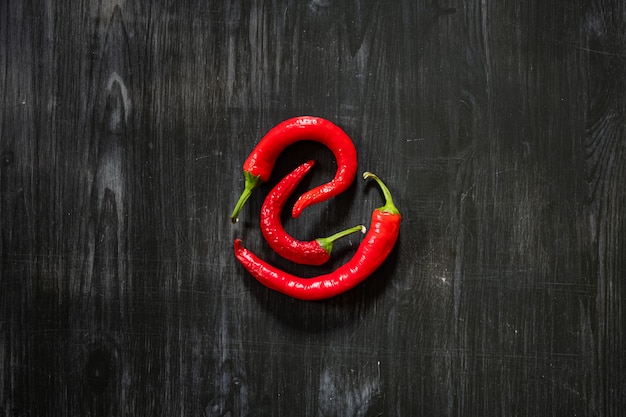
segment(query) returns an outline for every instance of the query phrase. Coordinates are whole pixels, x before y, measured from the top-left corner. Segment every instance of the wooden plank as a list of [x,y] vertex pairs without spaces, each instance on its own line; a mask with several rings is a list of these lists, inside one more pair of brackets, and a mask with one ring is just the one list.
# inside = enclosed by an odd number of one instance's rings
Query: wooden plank
[[[462,4],[422,0],[416,2],[231,0],[209,4],[88,1],[67,4],[6,1],[0,11],[0,415],[198,415],[213,416],[534,415],[621,415],[625,405],[624,284],[624,144],[623,5],[599,0],[580,5],[563,2],[468,1]],[[233,258],[232,241],[237,236],[264,259],[292,272],[308,276],[330,271],[349,259],[359,240],[353,236],[338,244],[330,264],[317,268],[292,265],[271,252],[258,230],[258,211],[269,188],[304,159],[319,160],[301,190],[328,180],[336,164],[330,151],[309,142],[293,146],[279,158],[273,177],[248,202],[236,226],[227,218],[243,185],[240,165],[258,140],[275,124],[296,114],[314,114],[334,120],[353,138],[359,154],[359,171],[373,170],[389,185],[403,217],[401,237],[389,260],[363,285],[335,299],[310,304],[293,300],[258,285]],[[359,179],[345,194],[307,210],[300,219],[283,218],[288,231],[307,240],[367,221],[382,199],[375,187]]]

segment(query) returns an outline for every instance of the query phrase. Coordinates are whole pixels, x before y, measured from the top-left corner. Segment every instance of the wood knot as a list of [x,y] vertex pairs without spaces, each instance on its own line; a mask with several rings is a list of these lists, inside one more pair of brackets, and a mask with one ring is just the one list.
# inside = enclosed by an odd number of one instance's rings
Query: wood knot
[[96,394],[100,394],[104,392],[107,387],[114,372],[114,366],[113,359],[109,352],[101,348],[95,348],[89,355],[84,371],[84,378],[86,387],[92,392]]
[[14,160],[14,153],[11,151],[4,151],[1,156],[0,159],[1,163],[3,167],[6,167],[12,164]]

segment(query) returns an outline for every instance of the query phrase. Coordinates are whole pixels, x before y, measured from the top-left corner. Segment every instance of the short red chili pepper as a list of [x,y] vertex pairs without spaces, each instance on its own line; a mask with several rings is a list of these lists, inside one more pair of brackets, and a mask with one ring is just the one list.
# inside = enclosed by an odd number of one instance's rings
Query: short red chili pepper
[[286,232],[281,222],[281,212],[289,197],[304,177],[314,165],[315,161],[311,160],[301,165],[282,179],[268,194],[261,209],[261,218],[260,223],[262,234],[272,249],[283,257],[296,263],[310,265],[321,265],[329,260],[334,242],[340,238],[358,231],[365,233],[365,227],[360,225],[335,234],[326,238],[320,238],[310,241],[301,241],[294,238]]
[[351,260],[331,273],[311,278],[303,278],[292,275],[268,264],[250,251],[243,247],[240,239],[234,240],[234,248],[237,259],[258,281],[267,287],[297,299],[306,300],[318,300],[333,297],[354,287],[374,272],[386,259],[396,242],[399,234],[401,216],[394,204],[389,190],[379,178],[370,173],[365,173],[363,178],[371,178],[377,181],[382,190],[385,197],[385,205],[374,210],[370,227],[368,232]]
[[254,189],[264,182],[268,181],[279,154],[288,146],[296,142],[307,140],[319,142],[328,147],[333,153],[337,162],[337,168],[335,176],[330,182],[321,185],[308,191],[301,196],[294,205],[292,212],[292,217],[297,218],[307,206],[324,201],[339,194],[348,188],[356,175],[357,163],[357,157],[356,150],[349,136],[340,128],[331,122],[322,118],[309,116],[300,116],[283,121],[268,132],[257,145],[244,163],[243,167],[245,182],[245,188],[238,201],[231,215],[231,219],[235,224],[239,213]]

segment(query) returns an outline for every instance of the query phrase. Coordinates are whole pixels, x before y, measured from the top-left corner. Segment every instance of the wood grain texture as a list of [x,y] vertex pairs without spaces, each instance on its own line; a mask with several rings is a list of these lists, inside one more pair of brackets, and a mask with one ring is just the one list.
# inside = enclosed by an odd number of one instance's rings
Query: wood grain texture
[[[625,4],[608,0],[580,2],[540,1],[348,0],[344,1],[232,0],[216,2],[4,1],[0,10],[0,416],[116,415],[281,416],[559,416],[563,415],[622,416],[626,407],[625,214],[626,150]],[[236,236],[262,257],[291,272],[309,276],[330,271],[349,259],[359,241],[354,235],[337,244],[330,264],[319,268],[298,266],[278,258],[261,238],[257,216],[265,194],[281,177],[308,158],[319,162],[300,190],[325,182],[335,173],[333,155],[319,144],[294,144],[279,159],[272,179],[252,196],[234,227],[228,217],[244,184],[240,165],[261,136],[281,120],[300,114],[323,116],[340,125],[355,141],[361,171],[372,170],[388,184],[404,217],[400,239],[388,261],[360,287],[323,303],[292,300],[259,286],[237,262],[231,248]],[[365,221],[383,200],[375,187],[358,179],[346,194],[306,210],[298,220],[284,217],[285,227],[298,238],[309,240]]]

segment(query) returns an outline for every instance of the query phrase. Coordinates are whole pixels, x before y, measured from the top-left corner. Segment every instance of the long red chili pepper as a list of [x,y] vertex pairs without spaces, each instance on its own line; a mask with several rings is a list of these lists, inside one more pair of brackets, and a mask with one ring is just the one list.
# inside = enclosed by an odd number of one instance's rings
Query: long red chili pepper
[[281,212],[289,197],[316,162],[312,160],[301,165],[281,180],[268,194],[261,209],[261,218],[260,223],[262,234],[272,249],[284,258],[300,264],[315,265],[321,265],[329,260],[333,245],[336,240],[349,234],[359,231],[365,232],[365,227],[360,225],[335,234],[326,238],[320,238],[310,241],[301,241],[294,238],[286,232],[281,222]]
[[371,178],[377,181],[382,190],[385,197],[385,205],[374,210],[369,231],[362,242],[351,260],[331,273],[311,278],[301,278],[285,272],[268,264],[250,251],[243,247],[240,239],[234,240],[234,248],[237,259],[248,271],[254,277],[265,286],[295,298],[305,300],[317,300],[333,297],[354,287],[365,279],[379,267],[390,253],[399,235],[401,216],[394,204],[389,190],[379,178],[370,173],[365,173],[363,178]]
[[296,142],[306,140],[319,142],[328,147],[333,153],[337,162],[337,168],[335,176],[330,182],[321,185],[308,191],[301,196],[294,205],[292,212],[292,217],[297,218],[307,206],[324,201],[339,194],[347,189],[355,177],[357,166],[357,156],[355,147],[348,135],[340,128],[331,122],[322,118],[309,116],[300,116],[283,121],[268,132],[257,145],[244,163],[243,167],[245,182],[245,188],[238,201],[231,215],[231,221],[236,222],[239,213],[254,189],[264,182],[268,181],[279,154],[288,146]]

